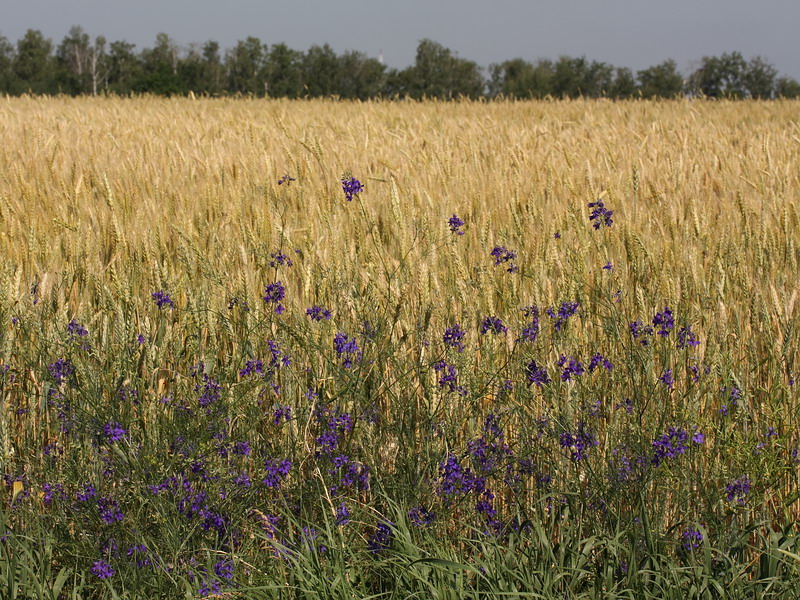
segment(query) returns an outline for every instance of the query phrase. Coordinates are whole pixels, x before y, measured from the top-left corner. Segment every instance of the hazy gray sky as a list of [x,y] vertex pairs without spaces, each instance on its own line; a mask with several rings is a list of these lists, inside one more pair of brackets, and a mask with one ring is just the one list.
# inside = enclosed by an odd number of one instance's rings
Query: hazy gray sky
[[266,43],[286,42],[292,49],[305,50],[313,44],[329,43],[336,51],[359,50],[376,57],[381,49],[388,67],[405,67],[412,63],[419,39],[430,38],[483,66],[518,56],[530,60],[568,54],[640,69],[674,58],[682,72],[688,73],[702,56],[738,50],[747,58],[757,54],[767,58],[782,73],[800,80],[800,0],[466,0],[454,1],[432,0],[304,0],[277,2],[257,0],[0,0],[0,33],[14,42],[29,28],[38,29],[58,44],[72,25],[80,25],[92,36],[103,34],[110,41],[125,39],[140,48],[152,46],[157,32],[167,32],[180,46],[216,39],[224,49],[251,35]]

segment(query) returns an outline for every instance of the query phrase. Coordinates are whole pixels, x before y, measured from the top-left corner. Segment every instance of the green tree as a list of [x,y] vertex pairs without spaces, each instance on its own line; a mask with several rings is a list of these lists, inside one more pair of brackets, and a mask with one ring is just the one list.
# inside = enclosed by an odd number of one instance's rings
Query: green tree
[[635,78],[631,70],[627,67],[615,68],[615,73],[613,83],[610,90],[609,95],[614,98],[623,99],[630,98],[636,95],[637,91],[637,87]]
[[747,64],[743,74],[743,84],[749,96],[756,99],[769,99],[774,96],[776,89],[776,81],[778,72],[776,68],[761,57],[757,56],[751,58]]
[[683,78],[677,69],[677,63],[673,60],[667,60],[658,65],[652,66],[646,69],[638,71],[637,76],[639,83],[639,92],[643,98],[675,98],[683,93],[684,83]]
[[205,43],[202,50],[203,70],[203,79],[204,81],[203,90],[209,94],[216,95],[224,91],[225,77],[225,67],[221,59],[219,43],[213,40]]
[[746,93],[744,80],[747,64],[739,52],[723,53],[720,57],[703,57],[701,66],[692,73],[689,81],[690,89],[693,93],[702,95],[711,98],[740,98],[745,97]]
[[778,79],[776,83],[776,91],[775,93],[776,97],[790,99],[800,98],[800,82],[788,76],[785,76]]
[[87,92],[89,88],[88,66],[90,49],[90,42],[89,37],[80,26],[73,26],[56,50],[56,59],[59,84],[66,93],[78,94]]
[[489,70],[490,74],[488,85],[488,94],[492,97],[503,96],[511,98],[542,98],[551,93],[551,85],[553,74],[553,63],[548,60],[540,60],[533,64],[521,58],[515,58],[499,64],[491,65]]
[[17,43],[17,51],[12,68],[17,82],[17,90],[23,93],[27,91],[37,94],[56,93],[53,77],[55,70],[52,55],[52,42],[44,37],[40,31],[29,29],[24,36]]
[[15,60],[14,47],[5,36],[0,35],[0,93],[10,94],[16,92],[16,77],[13,70]]
[[140,79],[143,67],[141,61],[134,51],[136,45],[123,41],[115,41],[110,44],[106,82],[107,90],[117,94],[129,94],[134,88]]
[[298,98],[304,94],[302,61],[302,53],[289,48],[285,43],[273,44],[270,49],[266,66],[266,91],[269,96],[276,97]]
[[367,57],[363,52],[347,51],[339,57],[337,92],[342,98],[364,100],[376,97],[382,93],[386,80],[386,70],[384,65],[376,59]]
[[233,93],[238,93],[260,95],[264,93],[264,70],[267,60],[267,48],[258,38],[251,36],[237,43],[236,47],[227,53],[226,60],[226,65],[228,73],[228,90]]
[[567,56],[563,56],[555,63],[552,81],[552,92],[555,96],[572,98],[581,97],[595,98],[609,95],[613,85],[613,67],[606,63],[594,61],[590,62],[584,57],[573,58]]
[[140,78],[134,85],[135,91],[166,95],[183,93],[183,90],[178,72],[179,60],[178,48],[171,38],[165,33],[159,33],[156,37],[156,42],[153,48],[142,50],[141,59],[143,69]]
[[339,93],[337,86],[340,80],[339,73],[340,62],[335,52],[327,43],[323,46],[314,45],[304,54],[301,60],[301,65],[305,90],[307,94],[313,97],[334,95]]
[[455,55],[447,48],[431,40],[425,39],[418,44],[415,63],[406,76],[409,84],[408,94],[416,98],[426,97],[446,99],[452,99],[460,96],[476,98],[483,94],[485,83],[478,66],[475,62],[460,58]]

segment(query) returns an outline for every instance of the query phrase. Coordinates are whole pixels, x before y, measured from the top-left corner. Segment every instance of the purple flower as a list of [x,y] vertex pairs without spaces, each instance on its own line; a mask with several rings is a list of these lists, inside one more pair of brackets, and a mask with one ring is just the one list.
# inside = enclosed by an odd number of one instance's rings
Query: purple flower
[[362,357],[362,353],[359,348],[355,337],[349,338],[344,332],[338,332],[335,336],[333,342],[334,348],[336,352],[342,360],[342,366],[347,369],[353,367],[353,360],[360,361]]
[[674,381],[673,373],[672,369],[666,369],[663,373],[659,378],[659,380],[670,389],[672,389],[674,385],[675,379]]
[[700,343],[695,333],[691,331],[691,326],[686,326],[679,330],[677,337],[678,337],[677,344],[677,348],[681,349],[689,346],[694,347],[699,345]]
[[97,501],[97,503],[100,513],[101,520],[106,524],[112,524],[123,520],[124,516],[117,502],[107,497],[100,497]]
[[545,311],[547,315],[556,320],[554,327],[556,331],[559,331],[567,321],[569,317],[574,316],[577,312],[579,306],[578,302],[563,302],[559,308],[558,313],[551,307]]
[[554,239],[559,239],[561,238],[561,234],[558,232],[557,231],[554,235]]
[[160,291],[153,292],[151,296],[159,309],[161,309],[165,306],[168,306],[172,311],[176,306],[174,302],[168,294],[162,290],[158,290]]
[[466,396],[468,392],[463,386],[458,385],[457,376],[457,372],[454,366],[449,364],[444,361],[439,361],[433,364],[434,370],[440,374],[438,384],[440,388],[448,388],[448,392],[456,392],[463,396]]
[[62,358],[49,365],[48,368],[51,377],[59,384],[68,379],[75,374],[75,368],[69,359],[64,359]]
[[531,305],[520,309],[526,317],[531,318],[530,324],[523,329],[518,340],[517,341],[535,342],[538,336],[540,330],[539,319],[539,308],[535,305]]
[[513,261],[516,257],[516,252],[508,250],[508,249],[502,246],[495,246],[490,254],[494,259],[494,266],[498,266],[504,263],[508,263],[507,272],[514,273],[518,271],[518,266]]
[[273,415],[273,424],[280,425],[282,420],[287,423],[291,418],[291,407],[283,405],[285,406],[279,406],[274,410]]
[[352,201],[354,196],[356,196],[364,190],[364,187],[360,181],[351,176],[352,177],[347,178],[343,178],[341,181],[344,194],[347,201]]
[[145,337],[143,334],[139,334],[136,339],[138,345],[143,345],[145,342]]
[[233,562],[229,559],[223,559],[214,564],[213,569],[216,576],[221,579],[227,580],[229,581],[233,579],[234,572]]
[[270,254],[271,261],[270,262],[270,267],[275,268],[279,266],[285,265],[288,267],[292,267],[293,263],[291,259],[280,250]]
[[391,523],[386,522],[382,522],[378,524],[374,533],[368,540],[368,548],[371,553],[376,554],[388,548],[391,544],[394,537],[394,533],[391,527]]
[[140,544],[128,548],[126,555],[133,561],[135,561],[137,568],[141,568],[152,565],[152,561],[150,556],[149,550],[145,544]]
[[702,432],[698,431],[697,431],[693,434],[692,438],[692,442],[698,445],[702,444],[705,440],[705,436]]
[[613,271],[613,266],[611,261],[608,261],[602,268],[603,270],[612,271]]
[[561,355],[557,363],[559,367],[563,368],[561,375],[562,381],[569,381],[574,377],[578,377],[584,374],[585,370],[581,362],[576,360],[573,356],[568,357],[564,355]]
[[653,327],[646,325],[639,321],[629,323],[629,329],[634,339],[638,341],[643,346],[648,346],[650,342],[650,336],[652,336],[654,332]]
[[730,502],[735,500],[739,505],[744,505],[749,494],[751,484],[748,476],[744,475],[739,478],[726,484],[726,499]]
[[292,183],[290,182],[296,181],[296,178],[292,177],[287,173],[282,176],[277,182],[278,185],[282,185],[282,184],[286,183],[287,187]]
[[306,309],[306,314],[314,321],[330,320],[332,317],[330,310],[320,306],[315,305],[310,308]]
[[494,334],[498,334],[507,332],[507,328],[499,317],[492,316],[488,316],[483,319],[480,328],[480,332],[482,336],[489,332]]
[[274,310],[276,314],[282,314],[285,309],[281,303],[285,297],[285,288],[282,282],[278,281],[269,284],[265,287],[263,299],[266,305],[271,305],[270,304],[274,305]]
[[127,435],[128,431],[123,428],[118,422],[111,423],[109,422],[103,426],[103,434],[107,437],[108,441],[113,443],[122,439]]
[[663,337],[667,337],[674,327],[674,321],[673,314],[669,307],[665,305],[664,311],[655,315],[653,319],[653,326],[658,327],[657,334]]
[[111,577],[115,574],[115,570],[107,562],[100,560],[94,562],[90,572],[100,579],[106,579]]
[[525,373],[527,377],[528,385],[535,384],[540,387],[551,382],[550,378],[549,378],[545,367],[540,367],[534,359],[525,367]]
[[410,509],[408,513],[409,519],[414,526],[420,528],[428,526],[434,521],[436,517],[435,513],[429,511],[425,508],[421,506],[415,506]]
[[567,431],[563,432],[559,437],[560,447],[571,449],[571,457],[573,461],[578,462],[586,458],[590,449],[599,443],[593,434],[585,428],[585,424],[581,422],[578,425],[577,431],[574,433]]
[[692,529],[690,528],[682,533],[683,547],[688,551],[699,548],[703,542],[703,536],[699,530]]
[[464,231],[459,229],[464,226],[465,222],[454,213],[453,216],[449,219],[448,223],[451,232],[459,236],[464,235]]
[[266,474],[262,482],[266,486],[278,490],[287,476],[292,466],[292,462],[287,459],[278,460],[276,459],[267,459],[264,464]]
[[657,467],[666,459],[672,459],[684,453],[688,447],[686,443],[689,437],[687,432],[680,428],[671,427],[668,432],[652,442],[652,446],[654,450],[654,455],[651,461],[653,465]]
[[608,370],[609,372],[613,370],[613,364],[609,360],[598,353],[595,353],[591,358],[589,366],[589,373],[593,372],[595,368],[601,366]]
[[347,525],[350,521],[350,511],[344,502],[341,502],[337,508],[336,513],[336,525]]
[[82,325],[78,323],[73,319],[69,323],[67,327],[67,331],[71,339],[78,337],[84,337],[88,335],[88,330]]
[[446,329],[443,336],[443,340],[446,345],[456,349],[460,352],[463,352],[464,348],[463,340],[465,336],[465,331],[461,329],[460,324],[456,322],[456,324]]
[[589,203],[588,207],[593,209],[589,217],[589,221],[594,221],[593,226],[596,230],[599,230],[601,226],[611,227],[613,223],[612,214],[613,216],[613,211],[606,209],[603,201],[598,199],[597,201]]

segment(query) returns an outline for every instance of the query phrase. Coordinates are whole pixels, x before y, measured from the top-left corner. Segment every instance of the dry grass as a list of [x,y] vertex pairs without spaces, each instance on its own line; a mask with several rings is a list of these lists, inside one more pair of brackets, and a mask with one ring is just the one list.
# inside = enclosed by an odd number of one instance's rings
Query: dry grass
[[[290,284],[290,305],[337,301],[345,287],[369,285],[379,297],[388,285],[384,271],[409,258],[392,282],[394,297],[404,299],[401,322],[410,328],[418,306],[446,297],[458,302],[434,302],[434,316],[469,320],[514,300],[557,301],[560,290],[594,283],[607,259],[630,277],[634,287],[623,290],[626,303],[645,314],[667,298],[727,334],[779,328],[795,317],[800,221],[800,129],[797,102],[713,102],[339,103],[333,101],[16,98],[0,102],[0,252],[4,256],[2,288],[7,300],[22,299],[38,276],[45,291],[65,275],[74,284],[59,290],[56,309],[70,314],[103,304],[104,290],[119,290],[123,280],[133,302],[164,285],[176,292],[203,282],[209,298],[181,298],[185,305],[203,301],[221,307],[230,295],[247,294],[253,301],[270,279],[269,253],[280,247],[302,249],[301,271]],[[488,254],[494,243],[518,250],[523,277],[506,279],[504,299],[486,282],[505,275],[492,268]],[[615,235],[604,236],[588,227],[586,203],[603,194],[615,217]],[[348,169],[366,184],[362,210],[345,202],[337,179]],[[448,238],[446,220],[454,211],[469,223],[457,252],[447,243],[430,252],[429,242]],[[289,189],[275,183],[284,172],[299,178]]]

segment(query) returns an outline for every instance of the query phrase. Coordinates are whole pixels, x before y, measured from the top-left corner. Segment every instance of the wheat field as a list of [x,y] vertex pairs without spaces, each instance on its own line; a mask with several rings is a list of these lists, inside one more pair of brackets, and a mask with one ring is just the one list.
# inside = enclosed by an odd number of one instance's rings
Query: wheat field
[[[3,524],[18,534],[13,551],[0,548],[0,587],[23,576],[47,584],[58,572],[72,597],[111,597],[104,583],[124,581],[130,598],[148,585],[170,598],[178,579],[190,597],[239,588],[271,598],[273,580],[300,593],[338,582],[332,597],[438,591],[441,597],[476,597],[539,588],[545,597],[657,597],[673,585],[675,597],[715,597],[714,584],[773,598],[797,589],[798,457],[800,401],[794,379],[800,374],[800,104],[796,101],[351,102],[188,98],[21,98],[0,99],[0,446],[5,487]],[[113,535],[168,568],[151,574],[93,541]],[[192,511],[161,496],[170,477],[181,477],[189,503],[217,494],[223,499]],[[27,543],[32,514],[51,521],[53,555]],[[469,571],[454,583],[423,561],[433,558]],[[85,508],[91,480],[101,493],[98,516]],[[309,320],[311,305],[332,309],[334,321]],[[348,202],[342,184],[353,177],[364,187]],[[613,224],[593,217],[597,200],[613,212]],[[496,533],[490,545],[473,541],[482,528]],[[235,461],[239,480],[223,488]],[[457,214],[464,235],[448,224]],[[23,553],[31,566],[12,567]],[[510,544],[509,527],[522,537]]]

